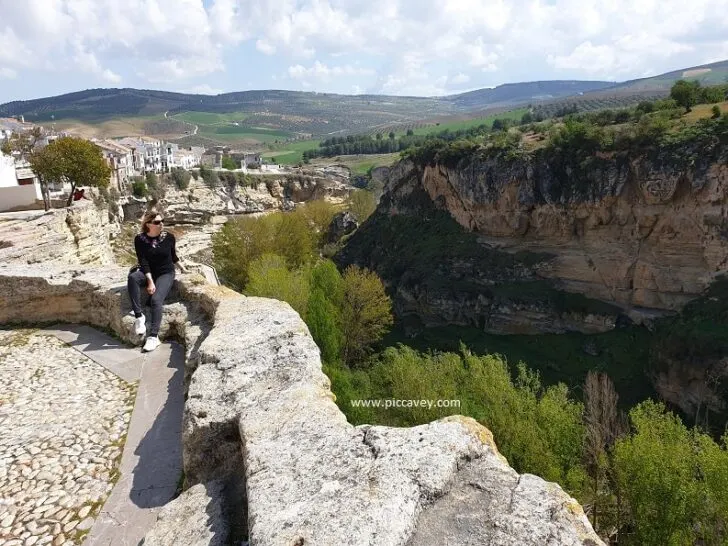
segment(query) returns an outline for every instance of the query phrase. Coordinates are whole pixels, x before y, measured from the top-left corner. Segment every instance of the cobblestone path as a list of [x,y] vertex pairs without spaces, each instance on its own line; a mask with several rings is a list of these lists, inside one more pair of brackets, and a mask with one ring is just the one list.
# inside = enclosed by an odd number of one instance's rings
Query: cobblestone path
[[118,477],[118,468],[138,384],[126,382],[55,337],[40,334],[32,329],[0,330],[0,546],[30,546],[37,545],[68,546],[81,543]]

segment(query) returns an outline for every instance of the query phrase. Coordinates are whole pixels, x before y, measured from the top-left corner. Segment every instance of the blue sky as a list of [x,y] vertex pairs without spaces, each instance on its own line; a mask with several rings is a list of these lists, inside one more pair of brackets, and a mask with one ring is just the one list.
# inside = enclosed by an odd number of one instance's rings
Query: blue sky
[[610,0],[315,0],[0,0],[0,102],[41,97],[98,87],[130,87],[190,92],[215,93],[255,89],[285,89],[345,93],[379,93],[401,95],[439,95],[512,82],[545,79],[587,79],[626,80],[728,58],[728,0]]

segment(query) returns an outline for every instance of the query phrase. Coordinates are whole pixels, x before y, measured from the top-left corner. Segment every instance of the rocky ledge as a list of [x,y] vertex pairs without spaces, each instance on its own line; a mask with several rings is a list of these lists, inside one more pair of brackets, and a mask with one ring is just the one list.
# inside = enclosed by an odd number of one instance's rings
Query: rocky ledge
[[[166,311],[160,337],[175,337],[185,343],[188,392],[185,408],[183,442],[186,491],[163,510],[156,527],[146,538],[147,546],[185,543],[189,546],[230,543],[247,537],[251,545],[435,545],[448,544],[602,545],[578,503],[554,484],[530,475],[518,475],[498,452],[490,432],[471,418],[456,416],[409,428],[349,424],[335,403],[328,377],[322,372],[320,354],[303,321],[287,304],[269,299],[245,297],[225,288],[208,285],[198,276],[181,276]],[[71,270],[54,266],[0,265],[0,323],[65,321],[90,323],[131,341],[131,318],[125,290],[126,269],[115,267]]]

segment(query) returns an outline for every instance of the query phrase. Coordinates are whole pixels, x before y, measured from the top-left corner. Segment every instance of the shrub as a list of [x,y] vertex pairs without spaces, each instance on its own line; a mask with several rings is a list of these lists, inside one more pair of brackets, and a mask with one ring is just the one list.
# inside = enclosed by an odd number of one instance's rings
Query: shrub
[[230,156],[226,155],[225,154],[222,158],[222,168],[229,170],[235,170],[239,168],[239,166],[235,160]]
[[171,173],[171,177],[178,189],[182,190],[186,190],[188,188],[191,176],[189,172],[184,169],[180,168],[174,168]]
[[360,224],[364,222],[376,209],[377,203],[375,196],[371,191],[359,189],[354,191],[350,194],[347,206]]
[[146,183],[142,180],[137,180],[132,182],[132,192],[134,196],[139,197],[145,197],[148,195],[148,191]]
[[309,297],[309,284],[308,273],[305,269],[291,270],[287,265],[287,260],[282,256],[271,254],[265,254],[251,261],[248,272],[249,278],[246,288],[245,293],[250,296],[268,297],[289,303],[294,310],[305,320],[307,312]]
[[721,117],[721,111],[719,106],[715,104],[712,108],[712,119],[717,119]]
[[211,187],[217,187],[219,184],[219,179],[218,175],[216,171],[204,166],[200,166],[200,176],[205,184]]

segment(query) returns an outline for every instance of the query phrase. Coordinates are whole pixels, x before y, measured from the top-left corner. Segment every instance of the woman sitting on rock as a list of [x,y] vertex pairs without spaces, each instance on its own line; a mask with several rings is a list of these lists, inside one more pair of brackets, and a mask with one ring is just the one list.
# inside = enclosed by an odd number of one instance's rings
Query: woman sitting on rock
[[158,332],[161,324],[163,303],[171,288],[175,278],[175,263],[183,274],[187,269],[180,262],[176,252],[176,242],[173,234],[163,229],[163,216],[153,207],[145,213],[141,221],[141,233],[137,234],[134,240],[134,246],[139,264],[133,268],[128,277],[128,290],[135,318],[134,329],[137,335],[144,335],[146,331],[146,320],[141,308],[141,287],[145,285],[147,293],[151,295],[151,312],[152,322],[149,334],[143,347],[143,351],[151,351],[159,346]]

